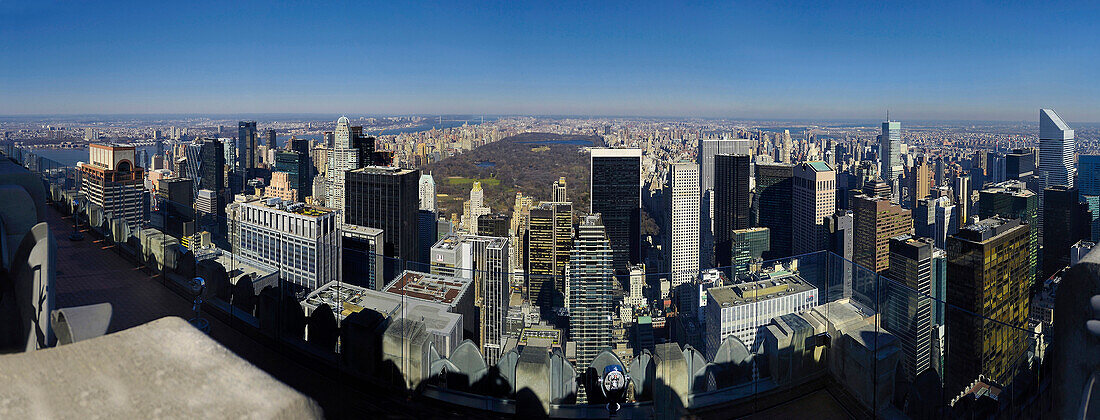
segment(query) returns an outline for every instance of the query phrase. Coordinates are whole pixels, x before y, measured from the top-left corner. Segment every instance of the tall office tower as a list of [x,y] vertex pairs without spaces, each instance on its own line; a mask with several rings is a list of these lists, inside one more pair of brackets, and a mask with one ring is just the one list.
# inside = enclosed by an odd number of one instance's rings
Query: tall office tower
[[730,336],[736,336],[747,348],[756,349],[763,344],[765,335],[757,333],[775,318],[804,311],[818,305],[818,288],[808,282],[797,273],[786,271],[765,273],[753,273],[750,281],[727,286],[711,287],[706,290],[706,303],[704,311],[705,325],[705,343],[707,357],[713,358],[723,341]]
[[697,156],[697,163],[700,169],[700,188],[702,192],[714,190],[715,156],[720,154],[739,155],[752,155],[755,141],[747,139],[704,139],[699,141],[699,150]]
[[568,271],[571,339],[576,343],[576,372],[587,372],[589,365],[599,352],[613,346],[613,338],[611,333],[614,301],[613,297],[614,285],[613,256],[614,252],[598,213],[586,216],[579,225],[570,258]]
[[321,147],[328,148],[333,148],[335,144],[335,133],[331,131],[323,132],[323,139]]
[[854,234],[853,261],[863,267],[882,273],[888,269],[890,264],[889,251],[890,239],[902,235],[911,235],[913,230],[913,221],[911,211],[890,202],[886,197],[868,197],[864,195],[858,195],[851,200],[854,217]]
[[753,228],[737,229],[733,231],[732,250],[732,262],[734,278],[740,278],[749,274],[751,265],[762,261],[762,256],[770,247],[770,233],[768,228],[757,227]]
[[894,186],[897,182],[897,178],[901,175],[903,168],[901,156],[901,131],[900,122],[896,121],[886,121],[882,123],[882,130],[880,138],[881,173],[883,178],[889,185]]
[[478,218],[483,215],[490,214],[492,210],[484,204],[484,193],[480,181],[474,181],[471,188],[470,194],[470,198],[464,205],[462,217],[462,229],[473,234],[478,231]]
[[956,216],[958,220],[957,227],[963,227],[968,223],[970,214],[973,210],[972,201],[971,176],[959,176],[955,178],[953,190],[953,201],[957,208]]
[[629,286],[627,295],[624,303],[629,306],[637,308],[643,308],[647,306],[646,302],[647,300],[644,294],[644,289],[646,286],[646,270],[644,264],[638,264],[630,267],[629,272]]
[[276,130],[274,129],[266,129],[265,132],[265,141],[264,145],[269,149],[274,149],[277,147],[277,143]]
[[875,197],[892,198],[893,193],[890,185],[880,178],[876,178],[865,182],[864,183],[861,190],[863,194],[869,197]]
[[214,230],[218,223],[217,216],[225,211],[218,209],[218,198],[215,192],[207,189],[200,189],[198,193],[195,197],[195,206],[197,222],[197,230],[205,229]]
[[932,179],[929,169],[928,163],[925,159],[921,159],[911,170],[909,177],[910,181],[909,201],[906,204],[911,208],[915,208],[918,201],[929,196],[931,191]]
[[1040,279],[1041,272],[1039,262],[1039,236],[1037,232],[1041,224],[1039,220],[1039,199],[1037,194],[1029,190],[1022,181],[1005,181],[1000,183],[989,185],[979,192],[979,208],[978,214],[981,219],[997,216],[1008,219],[1020,219],[1022,223],[1029,225],[1028,271],[1027,283],[1029,287]]
[[157,214],[153,215],[154,226],[164,229],[165,234],[180,239],[194,234],[194,197],[193,180],[188,178],[160,178],[158,182],[157,191],[158,209]]
[[478,217],[478,230],[477,235],[483,236],[508,237],[509,221],[508,216],[502,213],[490,213]]
[[911,381],[928,368],[936,368],[937,373],[943,374],[939,352],[943,345],[939,342],[945,319],[946,277],[946,252],[934,246],[930,239],[899,236],[889,240],[889,280],[885,288],[885,307],[881,318],[883,328],[898,337],[904,354],[903,364],[907,379]]
[[750,155],[737,155],[719,154],[714,157],[715,165],[715,185],[713,222],[715,247],[714,252],[717,267],[727,267],[731,265],[732,240],[733,230],[748,228],[750,219],[750,198],[749,194],[750,162]]
[[1006,166],[1006,159],[1003,155],[996,153],[990,153],[985,156],[987,157],[985,183],[996,183],[1003,182],[1007,179]]
[[[672,163],[669,172],[669,210],[667,215],[669,227],[667,237],[669,242],[667,248],[671,282],[674,290],[683,284],[692,282],[698,276],[700,264],[700,228],[699,224],[700,210],[699,168],[696,163]],[[727,247],[731,245],[727,239]]]
[[538,206],[529,208],[527,232],[527,251],[528,299],[547,311],[551,307],[560,306],[559,295],[564,296],[566,269],[573,244],[572,203],[541,202]]
[[613,252],[613,269],[625,271],[630,264],[640,262],[640,249],[641,169],[641,149],[592,149],[590,164],[590,214],[599,213]]
[[946,181],[946,169],[944,160],[942,156],[937,157],[935,162],[934,169],[933,188],[937,188],[943,185]]
[[277,171],[271,173],[271,179],[267,187],[263,188],[262,197],[267,198],[279,198],[288,202],[299,202],[298,190],[294,187],[290,173]]
[[431,246],[431,273],[449,276],[472,279],[476,292],[475,302],[479,308],[478,343],[487,364],[494,365],[500,358],[504,344],[505,319],[508,312],[510,293],[509,243],[507,238],[486,236],[448,234]]
[[1029,277],[1028,267],[1029,227],[1018,220],[995,217],[982,220],[965,228],[947,239],[947,304],[951,314],[946,316],[949,355],[946,368],[945,395],[956,395],[980,376],[1003,386],[1010,386],[1020,363],[1029,347],[1026,337],[1029,302],[1028,282],[1020,280]]
[[436,207],[436,195],[434,179],[430,173],[425,173],[420,176],[418,183],[419,195],[420,209],[435,211]]
[[1042,240],[1043,246],[1042,263],[1043,261],[1042,279],[1049,278],[1063,268],[1069,266],[1070,249],[1074,244],[1083,239],[1087,239],[1091,236],[1090,215],[1088,204],[1080,201],[1078,189],[1061,185],[1057,185],[1046,188],[1043,195],[1043,210],[1044,214],[1042,225],[1045,233]]
[[382,271],[383,267],[383,233],[381,229],[370,228],[345,224],[338,224],[337,244],[338,258],[337,264],[338,268],[337,281],[374,290],[382,290],[384,275]]
[[986,182],[988,159],[989,151],[985,150],[976,150],[971,158],[972,175],[976,184],[982,185]]
[[376,138],[368,136],[362,135],[362,126],[351,127],[351,142],[352,148],[357,150],[359,155],[359,167],[372,165],[383,166],[389,166],[389,162],[383,162],[376,158]]
[[1091,215],[1090,223],[1091,227],[1091,242],[1100,242],[1100,155],[1080,155],[1078,159],[1078,183],[1080,199],[1088,204]]
[[[236,166],[237,176],[241,179],[241,188],[246,188],[246,180],[251,177],[256,167],[256,152],[258,144],[258,135],[255,121],[240,121],[238,125],[237,154],[237,162]],[[232,191],[236,193],[239,191]]]
[[181,145],[187,164],[183,171],[176,174],[177,177],[189,178],[193,180],[194,193],[197,193],[198,186],[201,182],[201,178],[205,172],[203,169],[204,162],[202,154],[202,143],[189,143],[185,145]]
[[289,142],[288,149],[298,154],[299,158],[297,171],[299,184],[298,184],[300,200],[312,195],[311,193],[312,187],[313,175],[310,141],[305,139],[298,139],[292,138]]
[[769,228],[771,246],[769,251],[764,253],[763,258],[769,260],[792,256],[792,217],[791,200],[793,196],[793,182],[794,166],[786,164],[778,163],[776,164],[757,164],[755,169],[756,173],[756,182],[754,199],[758,203],[754,206],[757,210],[757,226]]
[[330,147],[347,149],[352,147],[351,142],[350,120],[345,116],[341,116],[337,121],[337,125],[334,134],[333,145]]
[[[352,131],[347,118],[342,116],[338,120],[335,135],[335,147],[329,151],[329,157],[325,175],[327,196],[325,198],[326,207],[347,213],[345,198],[346,172],[360,168],[360,151],[352,146]],[[384,229],[388,235],[389,229]]]
[[792,159],[791,154],[793,150],[793,144],[791,136],[788,130],[784,130],[782,137],[782,145],[780,157],[780,162],[785,163],[792,163]]
[[290,189],[296,190],[294,201],[301,201],[312,187],[312,179],[308,177],[308,168],[304,174],[302,171],[307,158],[294,151],[276,151],[274,171],[272,174],[273,179],[276,173],[284,173]]
[[[420,254],[417,247],[418,193],[418,180],[420,174],[418,170],[386,167],[367,167],[345,172],[347,182],[345,223],[374,228],[383,230],[385,256],[400,259],[399,264],[419,261]],[[392,278],[398,273],[391,270],[386,270],[386,279]]]
[[438,216],[436,212],[431,210],[420,209],[417,213],[417,247],[419,255],[417,261],[422,261],[430,264],[430,252],[431,248],[439,238],[439,233]]
[[835,172],[824,161],[802,162],[794,168],[791,202],[792,214],[792,250],[794,255],[799,255],[827,249],[824,219],[835,212]]
[[701,231],[702,235],[701,246],[703,254],[701,267],[709,267],[712,263],[715,249],[714,210],[715,203],[714,182],[714,157],[720,154],[753,155],[755,141],[746,139],[701,139],[699,143],[699,149],[697,155],[697,163],[700,168],[700,192],[702,199]]
[[565,202],[569,201],[567,194],[567,185],[565,177],[560,177],[559,180],[555,181],[552,188],[552,193],[551,197],[553,202]]
[[935,215],[934,243],[936,247],[941,248],[946,247],[946,238],[957,233],[960,223],[957,211],[957,206],[951,204],[948,197],[940,197],[940,204],[936,206]]
[[1006,154],[1006,178],[1012,180],[1022,180],[1034,174],[1035,169],[1035,158],[1033,149],[1015,149],[1010,153]]
[[254,199],[250,201],[234,203],[235,209],[229,213],[233,219],[233,249],[242,260],[272,267],[279,271],[281,283],[297,285],[296,292],[313,290],[337,279],[337,214],[327,209],[308,207],[300,203],[286,203],[279,199]]
[[1043,181],[1042,188],[1046,188],[1057,185],[1073,187],[1074,183],[1072,173],[1073,169],[1075,145],[1074,136],[1074,130],[1069,128],[1067,124],[1051,109],[1040,109],[1040,154],[1039,164],[1040,176]]
[[143,168],[134,165],[135,155],[135,147],[128,145],[98,144],[89,144],[89,161],[79,165],[80,179],[80,191],[88,202],[100,206],[104,213],[125,219],[131,229],[140,229],[148,220],[149,196],[143,185],[145,177]]
[[853,260],[854,246],[854,215],[852,211],[846,210],[837,210],[834,214],[826,218],[826,230],[829,236],[827,250],[849,261]]
[[198,181],[198,189],[207,189],[213,191],[223,191],[225,187],[225,181],[224,177],[226,160],[225,161],[224,144],[216,139],[207,138],[202,141],[200,148],[201,171]]

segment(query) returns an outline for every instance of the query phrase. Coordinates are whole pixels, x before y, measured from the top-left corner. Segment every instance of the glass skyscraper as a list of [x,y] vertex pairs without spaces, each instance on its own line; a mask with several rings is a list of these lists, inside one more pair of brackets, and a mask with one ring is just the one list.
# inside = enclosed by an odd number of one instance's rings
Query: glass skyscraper
[[611,245],[613,256],[613,269],[625,272],[631,263],[639,262],[640,256],[641,162],[641,149],[592,149],[590,162],[591,190],[591,200],[590,213],[599,213],[602,217],[602,222]]

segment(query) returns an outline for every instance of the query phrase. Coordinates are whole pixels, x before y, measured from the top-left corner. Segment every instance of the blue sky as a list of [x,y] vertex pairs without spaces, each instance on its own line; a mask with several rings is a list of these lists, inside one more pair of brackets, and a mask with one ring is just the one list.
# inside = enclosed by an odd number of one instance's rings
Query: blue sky
[[1068,121],[1100,121],[1100,3],[955,2],[932,7],[911,2],[722,2],[718,3],[578,2],[355,2],[336,4],[189,1],[164,3],[16,1],[0,0],[0,114],[75,113],[259,113],[280,112],[368,114],[448,113],[696,116],[748,118],[879,118],[888,110],[900,120],[940,119],[1034,120],[1039,107],[1054,107]]

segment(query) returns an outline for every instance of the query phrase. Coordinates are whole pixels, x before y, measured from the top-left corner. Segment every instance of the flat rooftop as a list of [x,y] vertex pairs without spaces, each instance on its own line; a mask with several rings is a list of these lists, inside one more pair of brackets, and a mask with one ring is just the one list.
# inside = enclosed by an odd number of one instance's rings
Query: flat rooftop
[[505,238],[488,236],[472,235],[464,235],[452,233],[448,233],[431,247],[434,249],[448,250],[454,250],[462,243],[466,241],[488,241],[490,248],[498,248],[506,246],[508,240]]
[[470,286],[472,280],[463,278],[406,270],[385,288],[385,292],[452,306],[457,302]]
[[728,286],[714,287],[707,289],[707,293],[711,295],[716,302],[724,307],[728,307],[761,301],[773,298],[815,289],[815,287],[809,284],[798,275],[794,273],[782,271],[767,274],[765,279]]
[[328,304],[339,322],[352,314],[366,309],[377,312],[387,319],[408,318],[422,321],[429,331],[445,334],[453,329],[461,320],[461,315],[448,312],[446,305],[418,300],[412,301],[396,294],[377,291],[345,283],[329,282],[308,295],[301,303],[307,315],[323,304]]
[[286,201],[279,198],[253,198],[240,204],[266,208],[293,214],[298,214],[313,217],[319,217],[334,212],[334,210],[322,207],[310,206],[303,203]]
[[1022,181],[1016,180],[1010,180],[988,185],[987,188],[982,189],[980,192],[985,193],[996,193],[1009,194],[1018,197],[1028,197],[1033,196],[1036,194],[1027,188],[1026,184]]

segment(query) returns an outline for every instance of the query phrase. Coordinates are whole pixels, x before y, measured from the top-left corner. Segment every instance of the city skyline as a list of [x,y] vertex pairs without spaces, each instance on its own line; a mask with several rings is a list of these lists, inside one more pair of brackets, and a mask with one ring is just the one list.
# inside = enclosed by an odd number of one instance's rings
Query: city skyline
[[[899,120],[1031,120],[1034,105],[1074,110],[1067,122],[1100,121],[1096,63],[1100,53],[1087,42],[1095,28],[1096,5],[1053,5],[1043,10],[1019,5],[992,7],[970,4],[933,9],[917,6],[867,7],[803,5],[732,5],[718,8],[598,5],[586,9],[528,4],[416,7],[376,4],[312,7],[237,5],[153,5],[134,7],[46,3],[0,5],[0,34],[11,41],[0,57],[16,65],[0,69],[0,94],[11,99],[0,104],[0,114],[253,113],[370,113],[592,115],[753,118],[878,118],[888,108]],[[1025,21],[1028,25],[1001,25],[1007,21]],[[360,22],[371,22],[369,31],[359,30]]]

